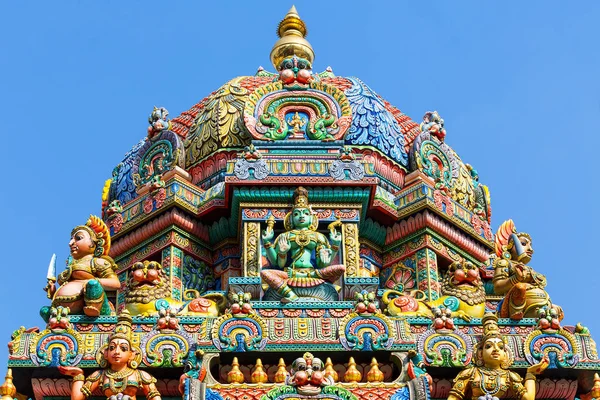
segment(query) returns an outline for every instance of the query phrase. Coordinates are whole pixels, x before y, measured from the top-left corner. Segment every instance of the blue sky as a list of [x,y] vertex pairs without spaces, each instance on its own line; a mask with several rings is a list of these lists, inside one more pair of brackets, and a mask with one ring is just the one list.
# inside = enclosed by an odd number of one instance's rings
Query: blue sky
[[[554,302],[564,307],[566,325],[582,321],[598,340],[600,336],[600,320],[590,310],[597,300],[598,269],[599,180],[597,171],[600,110],[600,55],[598,51],[600,2],[523,2],[295,2],[308,27],[308,38],[316,52],[315,71],[331,66],[338,76],[356,76],[419,123],[425,111],[437,109],[446,122],[447,140],[465,162],[472,164],[491,191],[494,231],[505,219],[514,218],[518,230],[531,233],[535,252],[531,265],[548,277],[548,290]],[[4,308],[0,342],[7,343],[14,328],[44,325],[37,313],[48,302],[42,289],[51,253],[57,253],[60,267],[67,256],[70,229],[100,211],[102,185],[128,150],[146,134],[147,118],[153,106],[165,106],[174,118],[234,76],[254,74],[259,65],[271,70],[269,56],[278,23],[293,3],[280,1],[232,2],[66,1],[62,2],[10,2],[2,7],[5,18],[0,26],[2,138],[4,180],[0,198],[0,252],[3,264],[0,298]],[[0,346],[0,361],[7,358],[6,346]]]

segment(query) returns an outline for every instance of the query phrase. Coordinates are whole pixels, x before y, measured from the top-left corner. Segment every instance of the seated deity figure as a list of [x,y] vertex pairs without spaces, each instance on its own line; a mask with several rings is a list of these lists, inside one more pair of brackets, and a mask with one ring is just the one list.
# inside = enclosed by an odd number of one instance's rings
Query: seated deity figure
[[316,231],[319,221],[309,204],[307,189],[300,187],[294,192],[294,203],[291,211],[285,216],[284,227],[286,231],[282,233],[272,242],[274,235],[273,227],[274,223],[273,219],[267,221],[267,228],[262,234],[263,246],[267,258],[272,266],[281,269],[262,269],[261,274],[262,279],[271,288],[265,293],[264,300],[279,300],[283,302],[291,302],[299,300],[310,300],[333,301],[338,300],[337,290],[331,283],[336,281],[345,271],[344,265],[330,265],[338,250],[341,240],[341,233],[335,228],[342,223],[337,221],[329,225],[329,241],[324,234]]
[[482,338],[475,348],[474,357],[475,366],[467,367],[455,378],[447,400],[461,400],[465,399],[480,400],[496,400],[506,398],[528,400],[534,400],[536,389],[536,376],[544,371],[549,366],[549,360],[545,358],[539,363],[528,367],[524,381],[516,372],[511,371],[507,368],[512,364],[513,358],[505,337],[501,335],[497,323],[498,318],[495,314],[487,313],[482,320],[484,333]]
[[[71,233],[71,239],[69,243],[71,260],[66,269],[58,275],[57,280],[60,287],[56,288],[54,280],[50,279],[45,289],[52,300],[51,307],[68,307],[70,314],[84,314],[90,316],[109,315],[115,311],[104,290],[115,290],[120,288],[120,283],[115,271],[117,267],[112,258],[108,256],[110,245],[110,236],[108,228],[102,220],[95,216],[90,216],[86,224],[75,227]],[[41,309],[42,317],[46,318],[51,308],[46,306]]]
[[505,296],[499,308],[499,317],[517,319],[537,317],[537,310],[544,306],[557,308],[559,319],[563,319],[563,313],[561,308],[552,304],[549,295],[545,290],[546,282],[545,276],[537,272],[527,264],[531,260],[533,253],[531,238],[527,233],[517,233],[513,220],[508,220],[501,225],[496,236],[496,252],[498,257],[494,264],[495,273],[493,280],[494,290],[496,294]]
[[146,372],[137,369],[141,360],[141,351],[139,347],[134,345],[131,340],[132,320],[131,315],[126,310],[119,315],[117,324],[114,331],[108,338],[108,343],[99,348],[96,355],[97,362],[104,369],[95,371],[86,378],[81,368],[69,366],[58,366],[59,371],[63,374],[73,377],[73,382],[71,388],[71,400],[84,400],[90,397],[94,391],[98,388],[108,400],[135,400],[138,389],[142,390],[148,400],[160,400],[161,396],[155,385],[156,379]]

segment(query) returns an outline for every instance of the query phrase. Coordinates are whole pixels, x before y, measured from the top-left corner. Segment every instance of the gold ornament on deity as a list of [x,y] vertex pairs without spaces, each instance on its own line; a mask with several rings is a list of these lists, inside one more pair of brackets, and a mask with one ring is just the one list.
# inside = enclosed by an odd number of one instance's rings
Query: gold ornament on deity
[[294,233],[296,234],[294,239],[296,243],[300,248],[304,248],[305,247],[309,244],[311,239],[311,235],[308,234],[304,231],[298,231]]
[[292,212],[296,209],[300,208],[304,209],[308,209],[311,213],[312,217],[312,221],[308,229],[315,232],[318,226],[319,220],[318,216],[313,212],[308,200],[308,192],[305,188],[300,186],[295,191],[293,197],[293,203],[292,210],[285,215],[284,222],[284,227],[286,231],[292,231],[294,228],[292,220]]

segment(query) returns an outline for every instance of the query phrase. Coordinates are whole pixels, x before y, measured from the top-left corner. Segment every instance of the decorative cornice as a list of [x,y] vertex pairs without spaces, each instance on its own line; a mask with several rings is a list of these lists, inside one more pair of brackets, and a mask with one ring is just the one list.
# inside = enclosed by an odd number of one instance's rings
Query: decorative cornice
[[178,209],[173,209],[161,215],[157,218],[146,223],[136,230],[114,241],[110,253],[111,257],[115,258],[165,229],[169,226],[174,225],[199,238],[208,243],[209,239],[208,227],[195,220]]

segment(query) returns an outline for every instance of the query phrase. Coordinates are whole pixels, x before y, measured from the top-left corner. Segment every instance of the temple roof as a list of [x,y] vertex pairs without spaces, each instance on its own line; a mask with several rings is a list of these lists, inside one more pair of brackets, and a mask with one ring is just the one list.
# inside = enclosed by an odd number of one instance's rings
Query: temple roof
[[[260,68],[254,76],[241,76],[231,80],[170,121],[169,129],[181,138],[185,152],[185,169],[189,169],[216,152],[230,150],[240,151],[253,140],[244,119],[244,110],[249,99],[261,88],[281,79],[278,73],[271,73]],[[318,82],[320,91],[335,90],[348,100],[350,125],[341,138],[345,146],[374,149],[392,162],[407,171],[409,147],[420,131],[418,124],[380,96],[358,77],[336,77],[330,67],[320,73],[314,73],[311,69],[312,82]],[[271,59],[276,67],[288,56],[308,61],[309,69],[316,54],[305,37],[308,30],[293,6],[278,26],[277,33],[280,38],[275,44],[271,52]],[[132,166],[141,155],[137,152],[142,149],[145,138],[130,150],[113,173],[113,184],[110,189],[109,200],[119,199],[124,204],[136,197]],[[289,95],[295,94],[297,90],[290,90]]]

